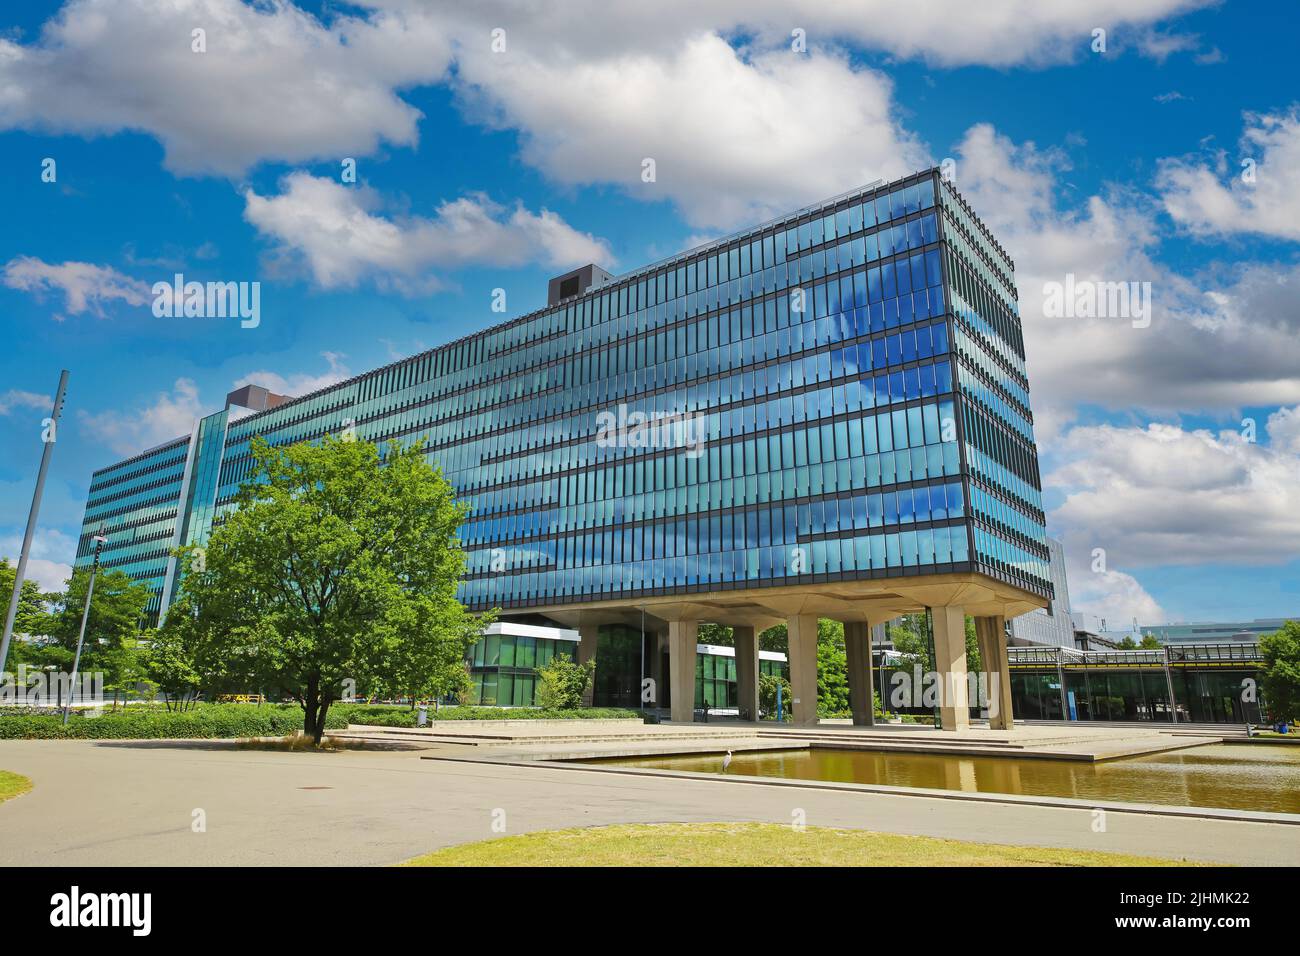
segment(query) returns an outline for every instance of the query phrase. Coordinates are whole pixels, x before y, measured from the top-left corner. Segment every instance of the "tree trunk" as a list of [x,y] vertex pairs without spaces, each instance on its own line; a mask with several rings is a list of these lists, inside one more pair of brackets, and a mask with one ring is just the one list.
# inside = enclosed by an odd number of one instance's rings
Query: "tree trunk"
[[317,726],[317,716],[320,696],[319,689],[319,679],[317,675],[312,675],[308,680],[307,686],[303,697],[304,717],[304,734],[313,738],[314,741],[319,742],[319,730]]
[[314,738],[314,744],[320,745],[325,727],[327,713],[331,704],[331,700],[327,697],[322,697],[320,702]]

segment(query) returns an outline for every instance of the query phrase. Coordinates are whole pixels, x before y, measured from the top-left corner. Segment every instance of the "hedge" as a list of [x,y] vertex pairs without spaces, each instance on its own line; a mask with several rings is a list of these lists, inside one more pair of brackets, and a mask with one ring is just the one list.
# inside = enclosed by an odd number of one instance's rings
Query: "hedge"
[[[445,706],[435,710],[432,706],[428,710],[429,720],[522,720],[599,719],[641,719],[640,711],[615,708],[585,708],[561,710],[557,709]],[[407,706],[393,706],[354,704],[335,704],[328,713],[331,718],[338,714],[355,724],[401,727],[414,727],[417,723],[418,713]]]
[[[172,712],[152,707],[133,706],[122,711],[90,717],[74,712],[65,728],[60,710],[34,711],[28,708],[0,708],[0,739],[190,739],[272,737],[284,736],[303,728],[304,714],[299,705],[255,704],[202,704],[186,712]],[[327,729],[344,729],[349,720],[331,709],[326,720]]]

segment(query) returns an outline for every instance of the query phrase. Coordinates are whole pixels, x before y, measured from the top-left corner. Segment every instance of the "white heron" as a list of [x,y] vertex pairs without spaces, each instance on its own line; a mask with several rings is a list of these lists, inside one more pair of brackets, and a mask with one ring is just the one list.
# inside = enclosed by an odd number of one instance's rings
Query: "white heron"
[[725,772],[732,762],[732,751],[728,750],[725,754],[722,764],[722,771]]

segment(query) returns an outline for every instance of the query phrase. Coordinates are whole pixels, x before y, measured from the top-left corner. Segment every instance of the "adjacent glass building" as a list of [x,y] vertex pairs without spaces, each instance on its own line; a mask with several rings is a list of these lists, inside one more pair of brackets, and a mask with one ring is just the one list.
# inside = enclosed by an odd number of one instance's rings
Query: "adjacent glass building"
[[524,615],[563,607],[794,585],[971,573],[1009,586],[1028,608],[1053,596],[1012,260],[937,169],[849,193],[616,278],[590,266],[552,282],[548,307],[315,393],[290,399],[245,387],[189,435],[94,474],[77,563],[89,563],[95,532],[109,536],[102,562],[151,584],[151,615],[163,614],[178,585],[171,548],[205,541],[252,472],[249,442],[256,434],[277,445],[350,430],[364,440],[428,441],[428,453],[473,509],[461,533],[470,564],[460,595],[468,607]]
[[1171,645],[1157,649],[1077,651],[1061,647],[1014,647],[1009,649],[1013,699],[1016,715],[1026,719],[1224,723],[1260,722],[1267,705],[1242,693],[1247,684],[1254,687],[1263,659],[1255,642],[1232,642]]

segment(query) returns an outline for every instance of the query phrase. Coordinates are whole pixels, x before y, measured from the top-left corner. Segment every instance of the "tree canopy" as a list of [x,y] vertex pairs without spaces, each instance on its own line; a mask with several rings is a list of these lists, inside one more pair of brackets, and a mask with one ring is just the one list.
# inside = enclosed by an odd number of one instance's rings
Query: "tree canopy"
[[1268,711],[1275,721],[1300,721],[1300,621],[1289,620],[1278,631],[1261,636],[1259,644],[1264,663],[1261,669],[1261,686]]
[[328,437],[318,443],[273,447],[258,437],[251,444],[255,472],[237,496],[237,506],[214,530],[199,562],[192,547],[182,555],[186,570],[181,597],[166,619],[167,639],[189,648],[200,672],[215,682],[288,694],[303,704],[305,732],[319,742],[330,704],[358,688],[384,688],[419,695],[440,693],[442,684],[463,679],[463,658],[492,616],[474,617],[458,602],[455,592],[466,562],[456,533],[467,511],[441,473],[427,461],[421,442],[405,447],[393,441],[381,450],[371,443]]

